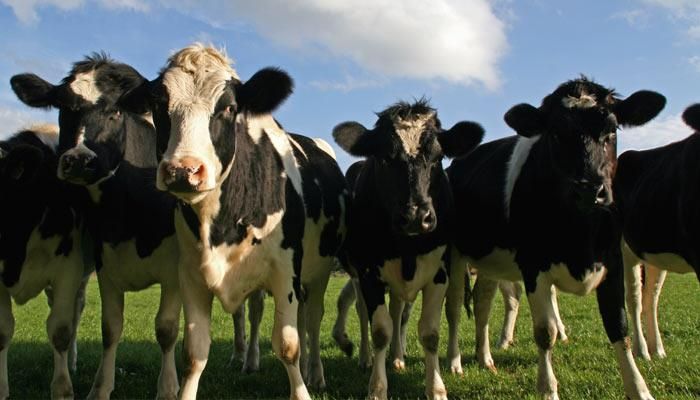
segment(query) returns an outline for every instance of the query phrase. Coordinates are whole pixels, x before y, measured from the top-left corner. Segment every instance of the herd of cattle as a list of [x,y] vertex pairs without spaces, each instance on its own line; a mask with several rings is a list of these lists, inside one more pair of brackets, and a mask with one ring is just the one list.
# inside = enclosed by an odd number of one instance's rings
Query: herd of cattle
[[[52,306],[46,326],[54,357],[52,398],[73,398],[69,367],[75,368],[75,339],[88,274],[96,269],[102,306],[103,355],[88,398],[109,398],[114,387],[116,350],[123,327],[124,293],[159,284],[162,290],[154,330],[163,355],[157,390],[158,398],[194,398],[210,349],[211,310],[214,296],[235,319],[237,352],[247,372],[258,370],[258,335],[264,290],[273,297],[275,310],[271,345],[288,373],[291,399],[310,399],[307,386],[321,390],[325,385],[319,342],[324,293],[337,259],[353,277],[338,299],[340,313],[332,335],[349,355],[354,347],[345,333],[345,317],[355,297],[361,322],[360,364],[372,368],[368,397],[387,399],[386,355],[391,341],[393,368],[404,369],[406,315],[411,303],[423,292],[418,332],[425,355],[425,394],[432,399],[447,398],[438,360],[439,325],[444,301],[449,327],[448,362],[452,373],[462,373],[457,331],[470,276],[467,264],[479,272],[473,291],[478,361],[483,367],[495,369],[488,341],[488,317],[498,285],[510,294],[510,330],[521,288],[506,281],[523,281],[539,351],[537,390],[546,399],[558,398],[551,351],[557,338],[566,340],[553,288],[582,296],[596,289],[600,314],[620,368],[625,395],[632,399],[653,399],[632,356],[664,355],[654,316],[649,346],[641,333],[641,291],[638,264],[648,265],[645,306],[654,310],[664,275],[653,267],[700,274],[700,105],[688,107],[682,118],[696,132],[683,141],[649,151],[630,151],[616,157],[617,128],[644,125],[664,109],[665,97],[653,91],[639,91],[623,99],[617,93],[583,77],[566,82],[544,97],[541,105],[516,104],[504,116],[517,135],[479,145],[485,132],[477,123],[462,121],[446,130],[427,101],[400,102],[379,113],[373,128],[346,121],[332,130],[336,144],[353,156],[363,157],[343,175],[327,142],[286,132],[270,114],[292,93],[292,79],[282,70],[266,67],[243,83],[223,53],[197,43],[173,54],[156,79],[149,81],[132,68],[98,53],[77,63],[61,83],[53,84],[31,73],[11,77],[12,90],[27,106],[59,109],[58,126],[34,126],[0,142],[0,400],[9,397],[7,354],[14,329],[11,300],[21,305],[45,290]],[[182,307],[185,315],[182,387],[177,376],[174,353]],[[625,305],[625,276],[635,335],[633,346],[628,338]],[[249,298],[250,344],[244,344],[243,302]],[[443,170],[444,157],[454,160]]]

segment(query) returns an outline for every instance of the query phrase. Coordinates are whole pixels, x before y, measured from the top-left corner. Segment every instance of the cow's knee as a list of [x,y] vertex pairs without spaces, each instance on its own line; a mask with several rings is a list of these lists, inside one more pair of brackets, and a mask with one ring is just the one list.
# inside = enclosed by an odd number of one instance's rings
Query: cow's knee
[[431,353],[437,353],[439,344],[439,335],[437,331],[429,331],[431,332],[422,333],[420,338],[422,346],[426,352]]
[[546,322],[548,323],[539,324],[534,327],[534,338],[537,345],[540,349],[547,350],[551,349],[553,346],[557,337],[558,332],[555,322]]
[[177,340],[178,332],[178,325],[179,325],[177,321],[158,321],[156,328],[156,338],[160,346],[162,351],[165,352],[172,348]]
[[284,362],[288,364],[295,364],[299,360],[300,354],[300,342],[298,333],[296,329],[288,326],[285,326],[282,330],[282,334],[280,340],[279,354],[278,355],[282,360]]
[[54,348],[59,352],[66,352],[69,348],[72,337],[72,331],[69,325],[60,325],[52,332],[51,339]]
[[380,326],[372,330],[372,342],[375,349],[381,349],[385,348],[388,344],[389,340],[389,334],[386,330],[384,326]]

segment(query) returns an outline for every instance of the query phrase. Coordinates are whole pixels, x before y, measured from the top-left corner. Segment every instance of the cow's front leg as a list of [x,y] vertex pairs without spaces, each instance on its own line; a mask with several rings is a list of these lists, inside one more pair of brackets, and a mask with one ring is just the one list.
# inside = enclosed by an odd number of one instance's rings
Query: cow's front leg
[[[79,273],[66,268],[66,273],[55,278],[52,284],[54,289],[53,300],[53,306],[50,311],[47,321],[47,332],[53,349],[54,361],[54,368],[51,386],[51,395],[53,399],[59,399],[74,398],[73,389],[68,366],[68,351],[74,335],[73,330],[73,324],[76,296],[81,282]],[[66,260],[73,265],[79,265],[74,261]],[[62,267],[65,265],[58,265],[55,267]]]
[[78,329],[81,317],[84,310],[85,304],[86,288],[89,281],[89,275],[84,277],[76,295],[74,308],[73,327],[73,336],[72,338],[68,356],[69,360],[69,367],[71,372],[75,373],[77,369],[77,360],[78,356],[77,341]]
[[10,343],[14,333],[15,321],[12,311],[12,305],[10,296],[4,285],[0,284],[0,400],[6,400],[9,396],[8,368],[7,363],[7,356]]
[[162,352],[161,368],[158,380],[158,386],[157,399],[176,399],[179,388],[174,352],[179,330],[180,312],[182,305],[178,283],[174,282],[167,283],[163,282],[161,286],[160,304],[155,322],[156,337]]
[[248,304],[248,317],[250,325],[250,336],[245,359],[242,371],[245,373],[252,373],[259,370],[259,360],[260,356],[259,347],[259,341],[260,325],[263,317],[265,292],[262,290],[256,290],[251,294],[247,300]]
[[403,312],[406,303],[398,296],[394,292],[390,290],[389,314],[392,321],[392,325],[391,346],[390,345],[393,368],[397,371],[401,371],[405,370],[404,351],[401,334]]
[[181,399],[195,399],[197,394],[199,380],[207,362],[211,341],[210,330],[213,295],[197,275],[197,268],[191,273],[181,266],[179,270],[181,295],[185,319],[183,354],[184,364],[180,396]]
[[642,298],[642,311],[645,317],[647,331],[648,337],[647,346],[649,354],[664,359],[666,355],[658,324],[658,306],[660,294],[668,271],[666,271],[649,264],[645,264],[645,283],[643,287]]
[[447,284],[436,284],[431,282],[423,290],[422,306],[421,315],[418,325],[418,332],[425,356],[426,387],[425,392],[428,399],[439,400],[447,400],[447,392],[440,373],[438,354],[440,322],[441,312],[443,302],[447,289]]
[[474,287],[473,295],[474,299],[474,310],[476,330],[476,352],[477,360],[480,366],[489,369],[493,374],[497,372],[493,359],[490,352],[489,331],[489,318],[498,283],[498,281],[492,280],[478,275]]
[[514,331],[520,304],[520,300],[522,293],[522,288],[519,282],[502,281],[498,281],[498,287],[502,295],[504,303],[504,320],[499,341],[498,348],[502,349],[506,349],[514,344]]
[[356,310],[358,317],[360,328],[359,360],[359,366],[363,369],[369,369],[372,365],[372,358],[370,348],[369,330],[370,318],[368,311],[367,304],[363,295],[359,279],[353,277],[353,286],[355,287],[357,299],[356,304]]
[[113,285],[108,277],[98,275],[98,282],[101,300],[101,322],[103,351],[99,366],[94,379],[92,387],[88,395],[88,399],[109,399],[111,393],[114,389],[115,379],[115,367],[117,350],[123,328],[124,297],[124,293]]
[[624,305],[624,274],[619,245],[611,251],[611,255],[605,263],[608,268],[606,277],[597,288],[597,299],[599,309],[608,338],[613,345],[622,377],[626,395],[632,400],[652,400],[653,398],[647,386],[636,365],[630,348],[627,327],[627,318]]
[[535,342],[538,348],[539,355],[538,362],[538,370],[537,389],[545,400],[553,400],[558,399],[558,383],[553,371],[552,360],[552,350],[557,338],[558,331],[554,307],[552,301],[552,293],[551,289],[552,283],[540,275],[537,280],[533,292],[527,294],[531,312],[533,324],[533,331]]
[[245,304],[243,302],[232,315],[234,339],[233,342],[233,350],[229,361],[229,365],[233,365],[235,361],[245,362],[247,347],[246,343]]
[[352,342],[349,338],[346,331],[347,319],[350,308],[355,300],[356,298],[355,290],[351,279],[346,282],[339,295],[337,301],[337,316],[332,331],[332,337],[340,348],[348,357],[352,357],[354,344]]
[[320,346],[321,326],[324,313],[324,296],[330,275],[329,274],[307,286],[307,301],[306,308],[309,355],[307,381],[309,386],[315,390],[321,390],[325,389],[326,385],[323,366],[320,354]]
[[366,303],[367,311],[371,319],[371,327],[372,343],[374,347],[374,358],[369,385],[369,398],[372,400],[387,400],[388,386],[385,363],[387,350],[393,331],[392,321],[385,303],[385,285],[375,277],[368,274],[368,275],[361,278],[360,283],[362,295]]
[[463,374],[459,344],[459,327],[465,296],[465,276],[467,264],[466,260],[456,250],[452,250],[449,285],[447,290],[445,312],[448,324],[448,343],[447,356],[450,367],[450,371],[454,374]]

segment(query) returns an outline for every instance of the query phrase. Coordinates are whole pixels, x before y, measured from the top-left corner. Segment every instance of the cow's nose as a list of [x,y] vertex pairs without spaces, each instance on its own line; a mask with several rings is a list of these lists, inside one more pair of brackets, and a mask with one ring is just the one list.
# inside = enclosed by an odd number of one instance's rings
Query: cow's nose
[[162,174],[164,183],[170,191],[185,192],[189,192],[198,191],[207,178],[207,169],[202,161],[194,157],[187,156],[179,159],[168,162],[162,162],[160,169],[160,173]]
[[93,154],[82,153],[78,154],[66,153],[61,157],[59,166],[61,169],[64,177],[69,178],[87,178],[87,174],[94,173],[97,167],[97,156]]
[[596,197],[595,202],[596,205],[607,206],[611,204],[612,203],[612,199],[610,195],[610,193],[605,184],[601,185],[596,193]]
[[436,220],[433,212],[429,209],[424,209],[419,212],[421,222],[420,226],[423,232],[430,232],[434,229],[436,224]]

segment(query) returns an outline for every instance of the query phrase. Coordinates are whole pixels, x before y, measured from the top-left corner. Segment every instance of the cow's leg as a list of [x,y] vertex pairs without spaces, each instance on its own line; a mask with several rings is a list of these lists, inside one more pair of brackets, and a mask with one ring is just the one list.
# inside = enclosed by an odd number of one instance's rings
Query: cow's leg
[[236,361],[245,362],[246,353],[247,349],[246,338],[245,309],[245,302],[232,314],[234,339],[233,342],[233,351],[228,364],[231,365]]
[[425,356],[426,387],[425,392],[428,399],[439,400],[447,400],[447,392],[441,377],[438,356],[440,321],[442,305],[447,289],[447,283],[443,284],[436,284],[431,282],[423,290],[421,317],[418,324],[418,332]]
[[611,250],[611,254],[605,264],[609,268],[606,277],[597,288],[597,297],[599,310],[608,338],[613,345],[622,377],[626,395],[632,400],[649,400],[653,399],[647,387],[645,382],[636,365],[630,348],[627,324],[627,318],[624,303],[624,274],[620,252],[620,247]]
[[180,312],[182,305],[178,283],[174,282],[167,284],[164,281],[161,285],[160,305],[155,321],[156,337],[162,352],[161,368],[158,380],[157,399],[176,399],[179,388],[174,352],[177,341],[179,330]]
[[566,333],[566,329],[564,324],[561,318],[558,305],[557,291],[554,285],[551,289],[552,293],[552,301],[553,307],[555,314],[557,327],[558,331],[557,338],[563,343],[568,343],[568,337]]
[[641,358],[649,360],[650,356],[648,352],[647,345],[642,326],[641,314],[642,312],[642,304],[641,300],[642,296],[641,271],[642,266],[638,262],[634,256],[626,250],[623,251],[625,287],[627,305],[631,316],[633,332],[632,343],[633,354]]
[[402,371],[405,369],[405,365],[401,334],[402,316],[405,304],[404,301],[390,290],[390,296],[389,311],[393,326],[392,329],[393,333],[391,339],[391,347],[390,345],[393,368],[397,371]]
[[86,287],[89,281],[89,275],[84,277],[76,295],[74,308],[73,327],[73,334],[68,355],[69,361],[69,367],[71,372],[75,373],[77,369],[77,356],[78,352],[77,345],[77,334],[80,321],[85,305]]
[[[66,268],[64,274],[59,274],[54,278],[52,285],[54,290],[53,299],[53,306],[50,311],[47,321],[47,332],[53,349],[54,361],[54,370],[51,385],[51,396],[55,399],[73,398],[73,389],[68,366],[68,353],[73,335],[73,323],[76,297],[81,281],[77,271]],[[64,261],[77,266],[77,262],[67,259]],[[62,267],[67,263],[62,263],[56,267]]]
[[308,349],[307,320],[307,314],[306,309],[308,308],[306,303],[302,301],[298,303],[296,327],[299,338],[299,365],[302,376],[305,382],[308,377]]
[[259,370],[259,361],[260,357],[259,346],[259,334],[261,321],[263,316],[265,292],[262,290],[256,290],[251,294],[247,300],[248,304],[248,315],[250,326],[250,337],[244,364],[242,372],[247,373],[252,373]]
[[357,301],[356,302],[356,311],[358,315],[360,330],[359,361],[360,368],[369,369],[372,365],[372,360],[369,345],[369,326],[370,322],[369,318],[367,305],[361,289],[359,279],[353,277],[352,281],[356,292]]
[[542,394],[544,399],[551,400],[558,399],[558,386],[556,378],[553,371],[552,360],[552,350],[557,338],[557,330],[556,315],[552,299],[551,282],[545,279],[540,275],[533,292],[527,294],[531,312],[533,324],[533,331],[535,342],[538,348],[539,355],[538,360],[538,369],[537,390]]
[[390,315],[385,304],[385,285],[375,277],[368,274],[360,279],[361,291],[366,303],[368,315],[371,317],[371,326],[372,342],[374,349],[374,357],[369,385],[369,398],[372,400],[387,400],[388,385],[385,365],[387,349],[393,332],[393,327]]
[[290,386],[290,399],[297,400],[301,399],[305,400],[310,398],[299,367],[300,353],[300,335],[297,329],[297,320],[299,303],[294,291],[291,276],[276,276],[270,279],[273,287],[271,291],[274,298],[275,308],[272,338],[272,346],[276,356],[283,364],[287,372]]
[[453,249],[452,253],[450,271],[450,277],[446,297],[446,303],[445,312],[448,325],[448,345],[447,356],[450,367],[450,371],[454,374],[462,375],[463,371],[461,361],[461,355],[459,345],[459,325],[462,311],[462,307],[465,301],[465,276],[467,264],[465,259],[461,257],[457,251]]
[[352,342],[349,338],[346,332],[346,327],[349,310],[356,298],[355,289],[352,283],[352,279],[349,279],[342,289],[337,300],[337,316],[333,327],[332,334],[333,338],[340,348],[348,357],[352,357],[354,344]]
[[320,347],[321,325],[324,313],[324,296],[330,275],[329,274],[308,286],[308,293],[306,308],[308,341],[309,352],[307,381],[309,386],[316,390],[323,390],[326,386],[323,367],[320,354]]
[[498,286],[503,298],[505,311],[503,324],[499,341],[498,348],[502,349],[506,349],[514,344],[514,331],[520,304],[520,300],[522,293],[522,287],[519,282],[502,281],[498,281]]
[[197,267],[193,273],[186,270],[190,267],[181,265],[179,269],[181,295],[185,319],[183,354],[184,366],[180,395],[180,399],[196,399],[199,380],[207,362],[211,341],[210,330],[213,295],[201,281],[201,277],[197,276]]
[[489,369],[493,374],[497,372],[493,359],[490,352],[489,335],[489,329],[488,322],[494,298],[497,290],[498,282],[481,276],[477,276],[473,291],[474,301],[474,310],[476,330],[476,352],[477,360],[480,366]]
[[6,400],[9,396],[8,368],[7,363],[7,356],[10,343],[14,333],[15,321],[12,311],[12,305],[10,296],[4,285],[0,284],[0,400]]
[[403,310],[401,317],[400,336],[402,352],[404,357],[407,353],[406,349],[407,345],[407,329],[413,304],[412,302],[405,302]]
[[645,271],[645,283],[643,287],[643,293],[642,297],[643,303],[642,309],[645,316],[647,332],[649,336],[647,343],[647,347],[650,354],[660,358],[665,358],[666,356],[658,324],[658,304],[659,298],[667,273],[667,271],[658,268],[652,265],[647,264]]
[[114,388],[115,376],[115,366],[117,349],[123,329],[124,293],[113,285],[108,278],[103,278],[98,275],[98,282],[101,300],[102,342],[103,348],[102,357],[91,389],[88,395],[88,399],[108,399]]

